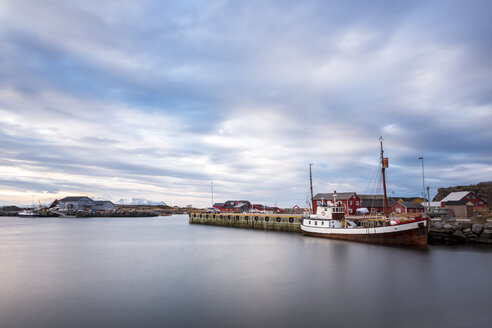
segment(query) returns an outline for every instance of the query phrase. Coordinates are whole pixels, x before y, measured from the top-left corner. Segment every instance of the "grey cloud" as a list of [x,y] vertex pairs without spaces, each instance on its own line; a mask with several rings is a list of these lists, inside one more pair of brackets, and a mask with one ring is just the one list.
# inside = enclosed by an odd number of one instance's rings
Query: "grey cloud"
[[[169,148],[142,145],[126,152],[120,149],[124,133],[132,133],[131,121],[120,127],[107,124],[112,136],[87,135],[77,139],[77,145],[44,141],[43,136],[29,137],[12,136],[5,131],[13,127],[1,122],[4,159],[24,160],[44,168],[75,174],[86,172],[101,178],[114,174],[151,183],[153,178],[162,176],[184,181],[182,187],[197,183],[196,192],[206,193],[211,173],[194,168],[140,163],[138,157],[167,161],[204,156],[214,165],[226,167],[228,172],[216,173],[219,182],[236,184],[234,193],[252,195],[250,190],[258,190],[266,198],[275,197],[276,190],[304,184],[304,163],[315,161],[318,166],[317,177],[323,187],[330,183],[347,184],[362,189],[370,182],[373,167],[360,162],[360,158],[377,158],[377,137],[384,133],[393,164],[393,182],[403,194],[419,192],[417,156],[428,158],[429,171],[441,184],[454,183],[440,171],[468,164],[492,167],[492,155],[486,148],[492,141],[489,125],[492,119],[491,22],[487,15],[492,8],[488,1],[477,1],[472,4],[461,1],[412,2],[362,1],[270,1],[226,2],[214,6],[209,1],[188,3],[149,1],[142,4],[88,2],[83,6],[74,2],[49,2],[42,4],[18,1],[12,3],[17,14],[5,18],[0,25],[0,88],[17,90],[26,100],[47,91],[67,95],[89,106],[102,101],[115,107],[122,104],[147,114],[179,118],[182,125],[169,138],[177,144]],[[299,178],[289,181],[266,177],[256,160],[244,162],[243,144],[236,149],[202,142],[204,137],[216,135],[224,122],[241,118],[260,118],[264,115],[281,118],[275,131],[248,132],[250,126],[239,127],[247,140],[257,136],[289,151],[289,174]],[[9,103],[0,98],[1,109],[15,111],[26,117],[36,114],[93,124],[97,120],[75,109],[39,104],[39,108],[9,107]],[[363,142],[373,138],[375,147],[337,158],[325,147],[329,131],[338,131],[348,139]],[[466,171],[453,177],[458,181],[488,177]],[[281,163],[265,148],[256,152],[273,163]],[[303,199],[304,191],[288,191],[284,198]],[[118,111],[104,109],[111,123]],[[293,125],[282,126],[286,116]],[[385,131],[385,127],[394,125],[394,131]],[[257,186],[260,175],[265,185]],[[22,11],[24,20],[15,21]]]

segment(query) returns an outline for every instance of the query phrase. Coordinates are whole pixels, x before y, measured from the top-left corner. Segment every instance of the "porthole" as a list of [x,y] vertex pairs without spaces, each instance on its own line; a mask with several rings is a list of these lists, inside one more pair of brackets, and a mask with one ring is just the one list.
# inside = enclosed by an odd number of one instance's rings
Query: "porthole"
[[267,217],[269,216],[265,217],[265,221],[268,222],[269,221],[269,217]]
[[256,221],[258,221],[258,216],[255,216],[254,219]]
[[317,221],[315,221],[314,224],[317,225]]
[[309,221],[309,224],[311,224],[311,221]]
[[290,223],[293,223],[294,222],[294,218],[292,217],[290,217],[289,220]]
[[324,225],[324,221],[322,221],[321,224]]
[[279,217],[277,217],[277,222],[281,222],[281,218]]

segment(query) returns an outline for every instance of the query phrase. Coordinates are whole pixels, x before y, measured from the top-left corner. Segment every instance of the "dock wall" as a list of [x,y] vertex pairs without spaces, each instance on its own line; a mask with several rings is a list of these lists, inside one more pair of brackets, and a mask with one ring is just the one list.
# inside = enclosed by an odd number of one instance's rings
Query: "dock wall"
[[221,226],[250,229],[261,230],[283,231],[288,232],[301,232],[300,224],[302,217],[300,214],[262,214],[240,213],[222,213],[218,214],[206,213],[194,213],[189,213],[189,223]]

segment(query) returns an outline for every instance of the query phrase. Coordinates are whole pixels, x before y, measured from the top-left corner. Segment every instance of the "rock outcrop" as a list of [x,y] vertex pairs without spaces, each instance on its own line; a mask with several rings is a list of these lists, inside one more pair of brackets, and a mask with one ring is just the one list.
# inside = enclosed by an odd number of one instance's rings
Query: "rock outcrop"
[[475,243],[492,244],[492,223],[477,224],[473,224],[469,222],[457,222],[445,223],[438,221],[431,223],[429,234],[429,244],[452,244]]

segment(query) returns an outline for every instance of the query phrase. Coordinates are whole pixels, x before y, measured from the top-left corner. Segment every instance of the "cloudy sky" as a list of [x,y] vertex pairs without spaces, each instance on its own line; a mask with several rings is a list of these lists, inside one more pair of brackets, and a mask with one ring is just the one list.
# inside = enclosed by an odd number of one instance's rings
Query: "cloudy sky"
[[45,202],[69,195],[83,195],[111,199],[139,197],[175,205],[209,206],[212,180],[214,184],[214,200],[243,199],[286,207],[305,204],[309,194],[308,163],[313,163],[314,192],[348,191],[373,192],[379,157],[379,135],[384,137],[386,154],[390,158],[389,183],[393,195],[420,195],[422,187],[421,155],[425,161],[426,184],[434,188],[492,180],[492,1],[214,1],[210,0],[180,1],[60,1],[0,0],[0,204],[30,204],[33,198]]

